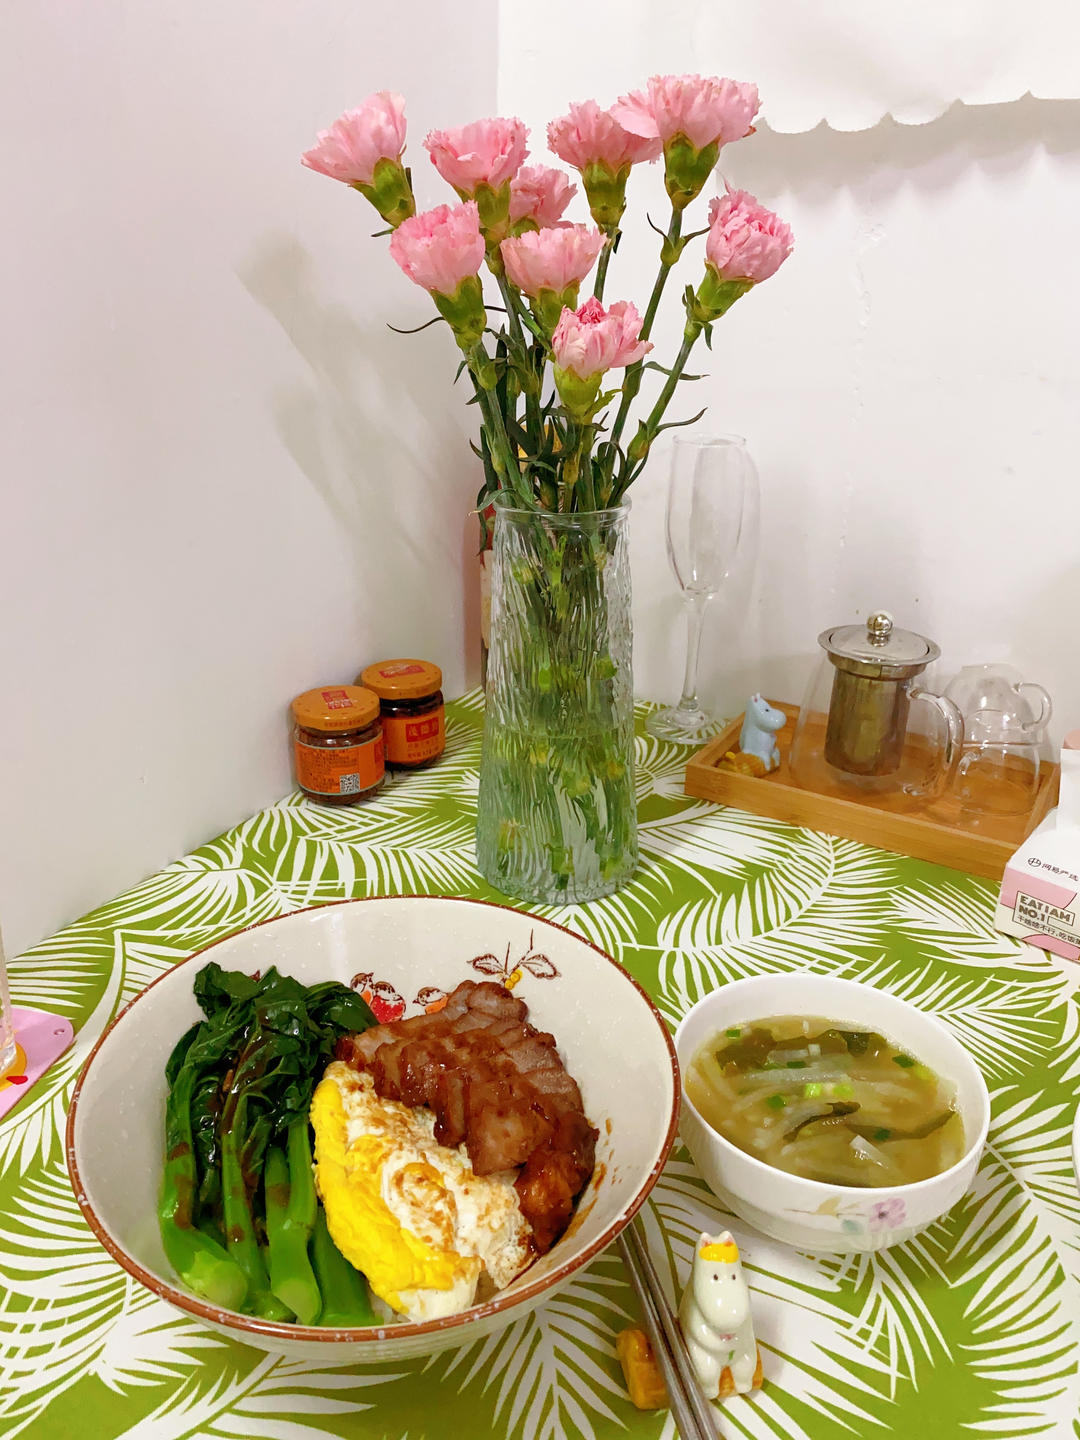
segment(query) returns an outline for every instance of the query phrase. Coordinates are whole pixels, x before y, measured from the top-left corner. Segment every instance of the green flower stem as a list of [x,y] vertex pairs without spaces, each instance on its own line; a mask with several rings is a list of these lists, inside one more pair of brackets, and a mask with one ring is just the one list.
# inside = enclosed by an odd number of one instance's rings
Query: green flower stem
[[602,301],[610,261],[618,236],[618,229],[607,235],[605,244],[598,261],[593,296],[598,301]]
[[523,334],[520,315],[520,304],[519,297],[503,272],[496,277],[497,281],[504,303],[510,330],[515,339],[523,343]]
[[[673,205],[670,224],[661,248],[659,268],[640,331],[640,338],[645,341],[649,336],[669,274],[677,261],[679,236],[681,232],[682,211]],[[630,410],[640,388],[643,372],[643,362],[639,362],[626,370],[622,398],[609,438],[611,448],[609,478],[613,478],[618,444]]]
[[[606,524],[583,516],[579,528],[549,522],[541,515],[532,520],[507,518],[497,530],[496,571],[501,600],[500,643],[492,651],[483,794],[477,837],[484,875],[506,893],[575,900],[616,884],[632,870],[636,851],[636,812],[632,788],[633,734],[625,682],[612,658],[611,586],[623,583],[611,571],[619,535]],[[592,425],[578,424],[565,463],[592,444]]]
[[647,339],[651,332],[652,327],[669,274],[677,262],[679,252],[678,243],[681,231],[682,211],[673,207],[669,228],[661,248],[661,260],[657,276],[644,317],[640,338]]
[[468,354],[468,364],[490,449],[492,461],[502,489],[509,490],[524,508],[537,509],[536,502],[521,484],[520,465],[508,438],[502,415],[492,389],[487,382],[493,371],[492,362],[481,344],[477,344]]
[[704,326],[692,321],[685,326],[682,345],[658,398],[647,418],[639,426],[638,432],[628,449],[627,456],[614,489],[610,503],[614,505],[618,503],[646,459],[663,419],[664,414],[681,378],[691,351]]
[[[578,426],[575,440],[564,459],[562,467],[562,484],[560,488],[560,510],[567,513],[574,510],[591,511],[596,509],[596,498],[591,457],[591,452],[596,426],[585,423]],[[581,503],[576,503],[580,495]]]
[[[520,294],[507,279],[504,273],[499,273],[497,280],[504,302],[511,336],[524,353],[526,346],[522,316],[523,307]],[[539,388],[530,372],[521,388],[524,394],[526,415],[526,429],[532,444],[539,448],[542,430],[539,401]],[[516,395],[518,391],[517,377],[507,388],[508,404],[511,408],[511,414],[516,416]]]

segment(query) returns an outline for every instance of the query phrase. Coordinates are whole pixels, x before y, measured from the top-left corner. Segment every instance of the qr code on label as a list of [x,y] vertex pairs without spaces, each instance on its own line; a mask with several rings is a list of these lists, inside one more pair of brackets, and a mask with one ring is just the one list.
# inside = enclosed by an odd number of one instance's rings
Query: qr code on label
[[344,775],[339,778],[339,794],[355,794],[359,793],[360,787],[360,778],[358,774],[353,774],[349,775]]

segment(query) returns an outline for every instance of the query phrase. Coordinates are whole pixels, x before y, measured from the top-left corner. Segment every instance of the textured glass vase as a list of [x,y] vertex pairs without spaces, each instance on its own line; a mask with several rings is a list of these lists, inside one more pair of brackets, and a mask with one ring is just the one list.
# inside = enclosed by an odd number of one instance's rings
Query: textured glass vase
[[628,504],[609,510],[564,515],[526,511],[498,503],[491,557],[491,629],[477,831],[477,861],[482,874],[496,889],[514,898],[553,904],[577,903],[610,893],[630,879],[637,862],[637,826],[634,788],[631,593],[627,540]]

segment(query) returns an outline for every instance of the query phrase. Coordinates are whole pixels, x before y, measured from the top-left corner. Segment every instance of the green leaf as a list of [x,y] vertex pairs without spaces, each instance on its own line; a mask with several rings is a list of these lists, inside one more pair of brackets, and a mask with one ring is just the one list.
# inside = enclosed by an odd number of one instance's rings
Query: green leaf
[[[642,368],[648,370],[653,370],[670,377],[675,372],[670,368],[662,365],[654,361],[648,361],[643,364]],[[695,381],[707,377],[702,374],[695,375],[689,374],[684,371],[679,376],[680,381]]]
[[387,327],[396,334],[408,336],[418,334],[434,325],[441,324],[446,322],[443,316],[437,315],[427,322],[415,327],[407,328],[397,327],[387,321]]

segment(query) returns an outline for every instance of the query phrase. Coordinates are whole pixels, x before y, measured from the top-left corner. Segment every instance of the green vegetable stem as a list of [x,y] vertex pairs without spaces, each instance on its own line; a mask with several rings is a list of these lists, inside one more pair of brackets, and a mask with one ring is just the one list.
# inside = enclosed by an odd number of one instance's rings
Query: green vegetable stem
[[323,1303],[320,1322],[323,1326],[347,1328],[375,1325],[380,1322],[371,1304],[367,1284],[363,1276],[338,1250],[329,1233],[323,1208],[318,1206],[312,1238],[311,1256]]
[[183,1283],[196,1295],[224,1308],[240,1310],[247,1296],[248,1282],[244,1272],[221,1246],[195,1226],[194,1207],[198,1181],[190,1122],[190,1101],[195,1072],[190,1070],[170,1091],[166,1109],[166,1159],[159,1208],[159,1227],[166,1256]]
[[312,1325],[318,1322],[322,1306],[322,1298],[308,1255],[308,1247],[315,1221],[318,1205],[314,1185],[307,1119],[303,1117],[288,1128],[285,1151],[275,1145],[268,1150],[264,1169],[265,1205],[271,1292],[294,1313],[301,1324]]
[[291,1320],[294,1314],[271,1291],[266,1264],[259,1244],[251,1201],[240,1156],[240,1138],[243,1133],[247,1107],[244,1095],[242,1089],[231,1093],[225,1109],[221,1138],[221,1156],[224,1223],[228,1253],[242,1269],[248,1281],[250,1307],[258,1317],[274,1320]]
[[[196,974],[193,990],[206,1018],[183,1035],[167,1061],[166,1156],[159,1202],[159,1225],[164,1251],[185,1286],[215,1304],[279,1321],[318,1315],[319,1298],[305,1253],[316,1206],[306,1122],[313,1089],[341,1034],[366,1029],[376,1021],[362,998],[345,986],[332,981],[308,987],[272,968],[260,977],[225,971],[211,961]],[[283,1146],[285,1193],[265,1176],[268,1148]],[[271,1232],[270,1265],[276,1277],[272,1286],[263,1239],[263,1225]]]

